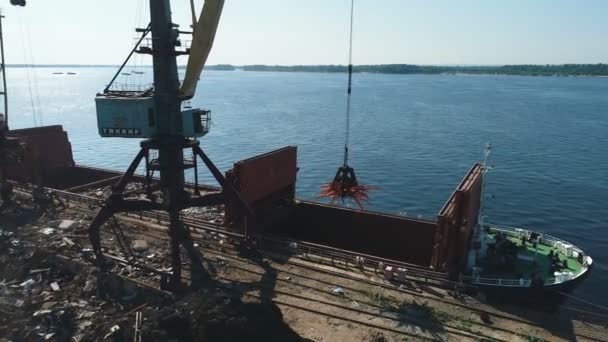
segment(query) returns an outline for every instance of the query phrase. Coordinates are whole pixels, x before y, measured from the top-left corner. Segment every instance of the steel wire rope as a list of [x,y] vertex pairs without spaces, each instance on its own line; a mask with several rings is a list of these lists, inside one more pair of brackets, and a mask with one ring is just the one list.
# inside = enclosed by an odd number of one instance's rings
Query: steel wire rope
[[24,30],[23,27],[23,21],[22,16],[20,12],[18,12],[18,18],[21,36],[24,63],[27,83],[28,84],[28,88],[30,100],[30,104],[32,109],[32,113],[34,122],[34,127],[38,127],[38,122],[36,110],[34,102],[32,87],[32,83],[31,79],[27,55],[26,49],[27,50]]
[[352,75],[353,69],[352,60],[353,38],[353,30],[354,8],[354,0],[351,0],[350,17],[349,41],[348,62],[348,78],[347,93],[346,116],[345,138],[344,153],[344,166],[348,166],[349,143],[350,141],[350,120],[351,104],[352,82]]
[[33,83],[34,87],[34,93],[36,104],[38,116],[38,120],[41,126],[45,125],[44,124],[43,115],[43,111],[41,110],[40,99],[40,94],[38,80],[37,70],[35,69],[35,65],[34,56],[32,52],[31,34],[29,29],[29,25],[27,22],[25,26],[25,31],[27,39],[28,49],[30,65],[30,70],[32,74]]

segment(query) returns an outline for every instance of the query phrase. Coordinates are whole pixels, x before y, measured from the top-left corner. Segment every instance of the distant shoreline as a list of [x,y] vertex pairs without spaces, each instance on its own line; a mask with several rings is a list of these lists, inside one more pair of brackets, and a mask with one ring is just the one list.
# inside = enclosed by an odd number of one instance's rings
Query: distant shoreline
[[[453,75],[457,74],[476,75],[509,75],[532,76],[585,76],[608,77],[608,64],[572,64],[550,65],[512,65],[490,66],[444,66],[397,64],[359,65],[353,66],[353,72],[358,73],[401,74],[424,74],[439,75],[444,74]],[[220,64],[206,66],[205,69],[210,70],[233,71],[284,72],[307,72],[330,73],[347,73],[348,67],[344,65],[294,65],[290,66],[274,65],[241,65]],[[13,64],[6,67],[13,68],[23,68],[27,67],[42,68],[118,68],[118,65],[33,65]],[[179,66],[180,70],[186,66]]]
[[[513,65],[491,66],[433,66],[402,64],[382,64],[380,65],[357,65],[353,67],[353,72],[358,73],[401,74],[433,74],[437,75],[444,74],[491,75],[548,76],[608,76],[608,64],[574,64],[552,65]],[[292,72],[311,72],[344,73],[348,72],[348,67],[344,65],[286,66],[251,65],[241,66],[221,65],[207,67],[210,70],[230,70],[257,71]]]

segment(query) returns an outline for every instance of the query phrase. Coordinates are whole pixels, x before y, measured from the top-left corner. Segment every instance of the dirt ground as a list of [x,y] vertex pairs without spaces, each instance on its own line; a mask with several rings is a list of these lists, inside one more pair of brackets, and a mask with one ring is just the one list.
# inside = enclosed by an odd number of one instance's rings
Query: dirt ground
[[[11,210],[0,217],[0,341],[137,341],[137,334],[144,341],[413,341],[423,340],[466,341],[566,341],[577,340],[608,341],[606,322],[584,319],[561,310],[534,310],[511,304],[489,302],[480,296],[474,297],[459,295],[413,282],[399,286],[386,282],[374,273],[331,263],[311,256],[275,254],[267,251],[260,252],[218,236],[200,236],[198,240],[209,276],[205,287],[199,291],[173,294],[157,289],[159,276],[138,268],[116,263],[111,274],[101,274],[95,269],[86,231],[92,215],[81,210],[64,209],[40,214],[33,213],[24,203],[21,208]],[[130,240],[145,241],[138,246],[137,259],[148,266],[167,270],[166,240],[160,239],[163,230],[145,231],[131,219],[120,222]],[[108,231],[103,235],[108,254],[120,254]],[[142,316],[141,324],[135,324],[138,313]]]

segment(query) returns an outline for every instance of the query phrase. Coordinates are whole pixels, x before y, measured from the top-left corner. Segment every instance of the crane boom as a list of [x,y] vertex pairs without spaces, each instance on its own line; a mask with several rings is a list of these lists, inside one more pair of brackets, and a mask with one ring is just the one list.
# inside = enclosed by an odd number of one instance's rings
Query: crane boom
[[197,23],[194,28],[194,32],[193,39],[190,51],[190,56],[188,60],[186,72],[180,91],[182,99],[189,99],[193,97],[196,91],[197,84],[212,47],[225,0],[206,0]]

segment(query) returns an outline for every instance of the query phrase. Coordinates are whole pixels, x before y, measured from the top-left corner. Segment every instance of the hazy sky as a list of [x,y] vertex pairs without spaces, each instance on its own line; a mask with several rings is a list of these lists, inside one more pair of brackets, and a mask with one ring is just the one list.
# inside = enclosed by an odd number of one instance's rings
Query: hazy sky
[[[589,63],[608,62],[608,0],[355,0],[354,64],[402,63],[425,64],[504,64]],[[347,50],[349,0],[227,0],[209,63],[254,64],[346,64]],[[26,8],[9,6],[9,0],[2,0],[7,64],[24,64],[24,51],[30,51],[35,64],[120,64],[130,49],[136,23],[144,27],[147,22],[148,0],[29,0]],[[189,0],[172,0],[174,20],[185,28],[190,24]],[[199,11],[203,0],[196,0]]]

